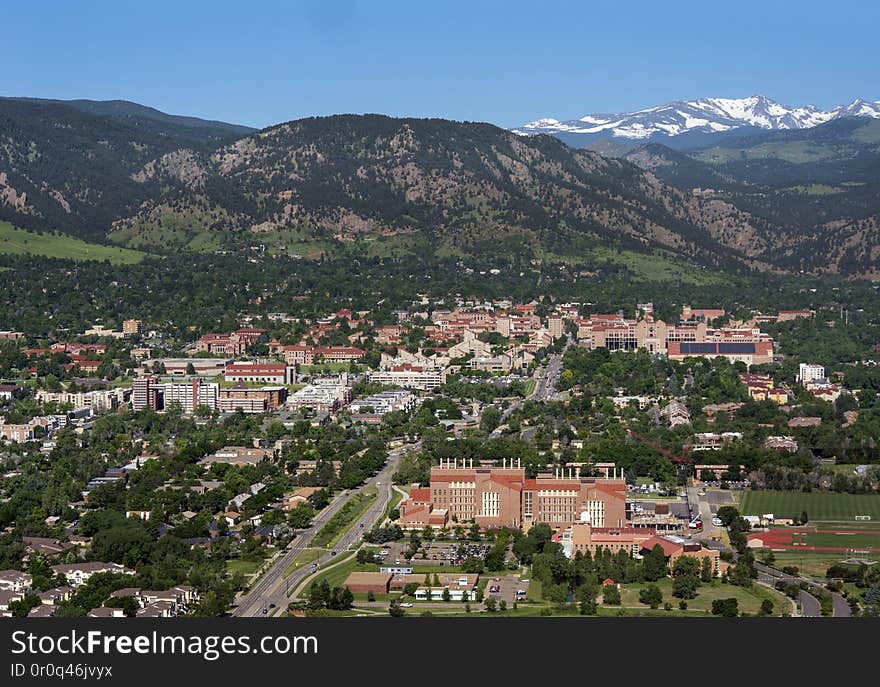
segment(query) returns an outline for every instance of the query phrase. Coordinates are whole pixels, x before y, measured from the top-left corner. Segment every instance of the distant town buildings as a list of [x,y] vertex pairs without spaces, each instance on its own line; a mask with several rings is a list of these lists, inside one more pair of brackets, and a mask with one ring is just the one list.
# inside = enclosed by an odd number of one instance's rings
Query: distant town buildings
[[248,347],[258,343],[265,338],[266,330],[258,328],[243,328],[227,334],[219,333],[210,333],[202,335],[196,343],[195,349],[197,353],[205,352],[209,353],[235,356],[242,355]]
[[606,348],[610,350],[631,350],[644,349],[653,354],[666,355],[671,359],[680,360],[690,356],[723,357],[733,362],[742,361],[748,365],[768,363],[773,361],[773,340],[757,328],[711,328],[706,321],[713,315],[720,316],[724,314],[724,310],[694,310],[687,307],[679,324],[669,324],[646,313],[639,320],[627,319],[618,314],[596,314],[577,322],[577,338],[589,348]]

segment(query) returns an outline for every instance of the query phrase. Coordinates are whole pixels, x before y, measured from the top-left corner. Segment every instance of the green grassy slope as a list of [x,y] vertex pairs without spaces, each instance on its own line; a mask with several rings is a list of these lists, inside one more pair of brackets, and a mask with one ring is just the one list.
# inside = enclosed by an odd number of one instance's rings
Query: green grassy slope
[[18,229],[6,222],[0,222],[0,254],[30,254],[56,258],[65,258],[79,261],[88,260],[107,260],[115,264],[133,264],[141,261],[147,254],[139,251],[90,243],[69,235],[45,233],[41,234],[31,233]]

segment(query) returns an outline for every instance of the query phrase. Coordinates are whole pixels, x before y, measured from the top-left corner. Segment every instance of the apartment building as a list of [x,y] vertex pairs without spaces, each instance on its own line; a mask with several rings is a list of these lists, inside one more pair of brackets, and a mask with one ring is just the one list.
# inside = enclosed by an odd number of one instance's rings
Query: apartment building
[[194,378],[185,382],[171,382],[158,386],[159,391],[162,395],[162,407],[167,409],[173,404],[179,404],[183,413],[191,414],[199,407],[203,406],[215,411],[218,407],[219,391],[219,384],[205,382],[200,378]]
[[123,321],[122,332],[125,337],[131,337],[140,335],[142,331],[142,321],[137,319],[127,319]]
[[159,410],[161,399],[158,394],[159,378],[155,375],[144,375],[133,380],[131,398],[133,411],[137,412],[146,409]]
[[402,390],[389,390],[361,399],[357,399],[350,404],[351,413],[365,413],[380,416],[390,412],[411,410],[417,405],[417,399],[412,393]]
[[474,521],[482,527],[520,527],[526,530],[534,523],[545,522],[556,528],[569,525],[586,517],[597,527],[622,527],[626,520],[625,484],[624,479],[580,476],[579,469],[542,473],[535,478],[526,478],[525,469],[516,465],[499,467],[486,463],[476,467],[460,465],[454,460],[432,468],[429,488],[411,488],[410,496],[400,504],[401,526],[412,529],[427,525],[448,526],[450,522]]
[[352,396],[351,387],[343,383],[315,383],[306,386],[290,395],[286,405],[292,409],[308,408],[318,412],[332,412],[350,401]]
[[445,370],[423,366],[404,363],[389,368],[369,373],[370,382],[378,384],[389,385],[422,390],[431,390],[441,386],[446,383],[446,374]]
[[745,384],[750,397],[758,401],[771,400],[777,404],[782,405],[788,402],[788,392],[783,388],[777,387],[772,379],[769,375],[748,373],[740,376],[741,381]]
[[806,386],[813,382],[827,379],[824,366],[814,364],[800,363],[797,378],[798,382]]
[[37,391],[35,395],[36,400],[41,403],[49,403],[68,404],[76,408],[90,408],[93,413],[101,413],[113,411],[128,402],[131,393],[129,389],[119,388],[111,389],[76,392],[63,391],[57,392],[42,390]]
[[67,580],[70,585],[76,587],[88,581],[92,575],[100,573],[109,573],[124,574],[134,576],[137,572],[120,564],[111,562],[84,562],[86,563],[65,564],[55,565],[51,567],[52,571],[57,575],[63,575]]
[[179,404],[183,413],[192,413],[201,405],[213,410],[219,409],[219,385],[215,383],[209,383],[198,377],[178,382],[174,381],[162,382],[157,375],[144,375],[133,380],[131,394],[132,409],[136,412],[146,409],[157,411],[164,411],[173,404]]

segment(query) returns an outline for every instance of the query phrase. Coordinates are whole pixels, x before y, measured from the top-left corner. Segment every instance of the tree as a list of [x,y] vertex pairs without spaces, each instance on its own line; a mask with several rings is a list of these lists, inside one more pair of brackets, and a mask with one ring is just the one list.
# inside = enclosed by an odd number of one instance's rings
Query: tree
[[315,515],[315,511],[312,505],[308,503],[300,503],[297,507],[292,510],[288,519],[290,526],[296,529],[303,529],[308,527]]
[[410,582],[405,585],[403,589],[404,594],[408,596],[414,596],[419,587],[418,583],[414,582]]
[[325,578],[324,580],[313,582],[310,587],[307,603],[308,608],[312,610],[317,610],[325,607],[330,598],[331,593],[329,584]]
[[481,429],[487,433],[490,433],[500,425],[501,419],[501,412],[493,406],[490,406],[483,411],[481,416],[480,425]]
[[700,577],[702,582],[711,582],[714,576],[714,569],[712,560],[707,557],[703,557],[701,564]]
[[344,587],[341,592],[339,596],[339,610],[348,610],[352,608],[354,600],[354,596],[348,587]]
[[649,552],[643,557],[643,571],[645,580],[652,582],[656,581],[666,576],[667,572],[667,564],[664,550],[659,544],[655,544]]
[[717,599],[712,601],[712,614],[724,617],[734,617],[738,616],[738,600],[735,598],[727,598],[725,599]]
[[578,596],[579,601],[578,606],[580,616],[581,615],[595,615],[597,611],[597,607],[595,599],[596,589],[591,585],[585,584],[579,589]]
[[716,515],[721,521],[723,526],[728,527],[730,526],[732,522],[740,518],[740,514],[737,508],[733,506],[722,506],[718,508]]
[[496,611],[496,603],[495,599],[491,597],[485,601],[485,607],[487,611],[491,613]]
[[774,610],[774,602],[770,599],[764,599],[761,604],[760,610],[760,614],[764,616],[772,615]]
[[451,599],[451,595],[449,590],[448,587],[444,587],[441,597],[444,602],[449,602]]
[[699,577],[692,575],[683,575],[674,577],[672,586],[673,592],[673,596],[682,599],[692,599],[696,597],[700,582]]
[[9,603],[8,610],[12,613],[13,617],[27,617],[27,616],[31,609],[41,605],[41,601],[39,597],[35,595],[27,595],[20,599]]
[[621,605],[621,597],[619,589],[616,585],[605,585],[603,589],[603,602],[607,605]]
[[400,600],[395,599],[390,602],[389,609],[389,615],[392,617],[402,617],[406,614],[404,610],[400,604]]
[[187,376],[192,376],[196,375],[196,370],[192,362],[188,362],[186,366],[186,370],[185,371]]
[[657,609],[662,602],[663,598],[662,592],[658,586],[653,584],[650,584],[640,590],[639,597],[640,602],[651,607],[653,609]]
[[692,556],[680,556],[675,562],[673,566],[673,577],[689,576],[696,577],[700,576],[701,566],[700,560]]
[[483,560],[478,557],[473,556],[469,556],[462,562],[462,571],[466,573],[474,573],[478,574],[483,572],[484,568]]
[[741,559],[732,567],[728,573],[728,580],[730,584],[738,586],[747,587],[752,586],[752,573],[753,567],[748,563]]

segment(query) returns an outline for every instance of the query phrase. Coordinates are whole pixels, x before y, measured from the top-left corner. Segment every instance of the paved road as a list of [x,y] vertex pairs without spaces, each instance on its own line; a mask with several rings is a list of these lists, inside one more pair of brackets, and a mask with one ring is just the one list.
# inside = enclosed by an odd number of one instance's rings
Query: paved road
[[[817,586],[824,584],[825,580],[820,578],[792,576],[787,575],[776,569],[756,562],[755,566],[759,573],[759,581],[772,586],[780,579],[788,584],[799,584],[804,581]],[[814,617],[821,616],[821,606],[819,601],[811,594],[803,590],[798,594],[804,610],[803,615],[807,617]],[[852,618],[852,610],[848,601],[841,595],[835,592],[829,592],[832,598],[833,608],[833,617]]]
[[535,388],[530,398],[539,401],[546,399],[555,392],[555,386],[560,374],[562,365],[562,354],[553,354],[548,357],[548,361],[543,374],[538,380]]
[[546,366],[542,368],[537,368],[533,376],[536,380],[536,385],[531,394],[524,399],[513,402],[502,412],[501,423],[505,422],[509,416],[520,408],[525,400],[541,401],[550,399],[556,392],[556,387],[561,371],[563,358],[563,354],[553,354],[548,357]]
[[820,602],[813,596],[802,589],[799,593],[799,600],[801,605],[803,617],[821,617],[821,609]]
[[845,617],[847,618],[852,617],[852,609],[848,601],[841,595],[834,592],[830,592],[832,597],[833,605],[833,617]]
[[[287,591],[297,586],[313,570],[311,565],[297,569],[285,579],[283,574],[293,563],[296,557],[305,549],[327,521],[352,497],[372,485],[379,485],[379,496],[336,544],[334,550],[343,551],[360,539],[363,532],[379,522],[386,510],[392,494],[392,476],[401,457],[409,450],[419,450],[420,443],[391,450],[385,466],[378,474],[363,485],[347,494],[338,497],[316,517],[311,526],[299,534],[268,571],[246,595],[238,600],[231,614],[237,617],[258,617],[271,614],[287,606],[288,600]],[[335,559],[328,552],[316,561],[320,566]]]

